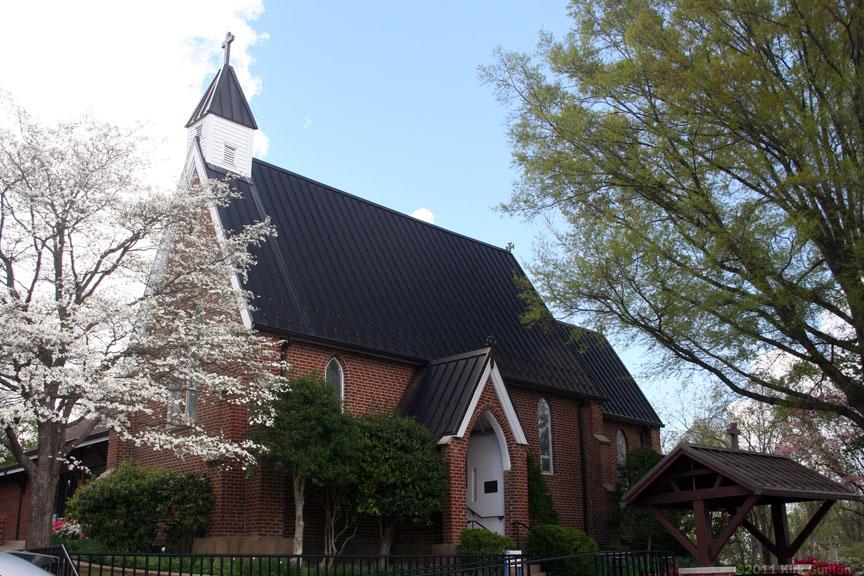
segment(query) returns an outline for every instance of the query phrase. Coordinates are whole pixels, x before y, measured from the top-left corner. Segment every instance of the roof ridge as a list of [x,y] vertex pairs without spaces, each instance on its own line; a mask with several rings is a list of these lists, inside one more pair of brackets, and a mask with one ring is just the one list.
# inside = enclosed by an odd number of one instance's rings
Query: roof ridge
[[431,360],[425,367],[433,366],[464,359],[470,357],[488,354],[491,349],[490,347],[485,347],[474,350]]
[[553,317],[554,322],[564,327],[577,329],[582,331],[587,332],[601,336],[606,338],[604,334],[597,330],[578,325],[568,321],[559,319]]
[[693,448],[704,450],[717,451],[731,453],[740,453],[768,457],[792,460],[794,462],[798,462],[787,455],[763,452],[756,450],[749,450],[737,449],[725,447],[713,446],[701,444],[685,443],[684,445]]
[[449,234],[496,250],[509,255],[518,266],[520,271],[524,276],[524,271],[512,253],[506,249],[495,245],[449,229],[442,226],[424,221],[405,213],[339,189],[333,186],[311,178],[258,158],[252,158],[253,163],[259,163],[274,169],[322,187],[336,193],[379,209],[389,212],[418,223]]

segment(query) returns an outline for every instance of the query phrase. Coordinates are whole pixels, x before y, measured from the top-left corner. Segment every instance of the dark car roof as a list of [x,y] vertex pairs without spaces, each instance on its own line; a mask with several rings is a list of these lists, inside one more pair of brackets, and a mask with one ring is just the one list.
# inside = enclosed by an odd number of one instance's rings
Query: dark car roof
[[[279,234],[255,252],[259,262],[250,272],[246,286],[254,295],[253,324],[260,329],[405,359],[421,364],[484,347],[491,337],[496,342],[496,361],[503,377],[510,383],[586,398],[603,398],[628,386],[629,401],[610,404],[621,416],[655,425],[660,422],[632,379],[601,386],[584,365],[580,348],[571,340],[572,328],[555,322],[528,326],[521,320],[526,306],[520,292],[528,284],[523,271],[510,252],[413,218],[259,160],[253,160],[251,181],[240,179],[241,197],[219,211],[222,223],[229,232],[268,216]],[[593,356],[611,355],[620,364],[612,348],[592,347]],[[211,176],[222,177],[223,173],[211,167]]]

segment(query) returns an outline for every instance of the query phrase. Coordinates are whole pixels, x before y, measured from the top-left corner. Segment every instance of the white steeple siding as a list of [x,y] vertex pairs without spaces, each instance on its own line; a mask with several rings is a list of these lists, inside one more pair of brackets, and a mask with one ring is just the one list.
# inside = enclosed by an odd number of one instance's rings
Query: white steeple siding
[[213,114],[207,114],[197,122],[189,127],[189,145],[194,137],[198,137],[203,156],[206,162],[245,177],[251,177],[252,149],[255,130]]
[[224,63],[214,78],[186,125],[189,130],[187,145],[190,150],[195,138],[198,139],[204,160],[208,163],[247,178],[251,178],[252,151],[254,132],[257,126],[248,103],[234,71],[230,64],[230,44],[235,38],[229,31],[222,46],[225,51]]

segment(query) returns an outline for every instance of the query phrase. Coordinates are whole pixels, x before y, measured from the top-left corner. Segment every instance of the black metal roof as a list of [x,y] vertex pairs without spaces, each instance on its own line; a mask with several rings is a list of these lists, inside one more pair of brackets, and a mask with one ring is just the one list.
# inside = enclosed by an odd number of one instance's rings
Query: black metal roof
[[[527,326],[520,320],[525,309],[516,280],[525,274],[510,252],[435,226],[343,192],[259,160],[253,160],[251,182],[237,180],[242,196],[220,212],[223,225],[230,231],[268,216],[279,233],[255,252],[259,262],[250,272],[246,286],[254,295],[252,319],[257,329],[412,361],[420,365],[483,347],[491,336],[496,342],[496,363],[506,382],[586,398],[604,398],[607,390],[622,397],[609,405],[617,415],[654,425],[661,423],[633,381],[622,378],[602,388],[593,380],[604,372],[593,367],[593,378],[583,367],[580,346],[572,340],[570,327],[556,323]],[[621,364],[611,347],[591,347],[589,367],[602,365],[601,356],[612,355],[606,365]],[[213,177],[223,173],[211,167]]]
[[482,384],[481,377],[490,359],[490,347],[433,361],[418,372],[404,394],[398,409],[401,414],[411,417],[427,427],[435,438],[456,434],[465,415],[477,386]]
[[235,73],[231,65],[224,65],[215,76],[186,125],[187,128],[206,115],[210,113],[256,130],[258,127]]
[[604,397],[604,412],[609,416],[641,422],[660,423],[659,417],[607,339],[600,333],[558,321],[558,323],[571,333],[571,345],[577,348],[581,363]]

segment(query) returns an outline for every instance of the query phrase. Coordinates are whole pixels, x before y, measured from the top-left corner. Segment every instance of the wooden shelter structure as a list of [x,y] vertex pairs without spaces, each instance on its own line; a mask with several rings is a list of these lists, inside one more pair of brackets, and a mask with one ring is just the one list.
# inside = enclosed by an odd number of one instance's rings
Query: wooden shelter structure
[[[749,532],[775,556],[780,564],[787,564],[837,500],[858,499],[858,495],[838,483],[783,456],[741,450],[702,446],[682,443],[666,456],[624,495],[624,503],[628,506],[646,507],[668,532],[673,535],[701,566],[712,565],[737,528],[742,527]],[[786,503],[820,501],[821,505],[794,539],[790,538],[786,508]],[[664,514],[663,510],[692,510],[696,536],[695,544]],[[748,520],[748,514],[755,506],[770,506],[773,529],[773,539]],[[726,516],[726,523],[714,541],[712,523]]]

